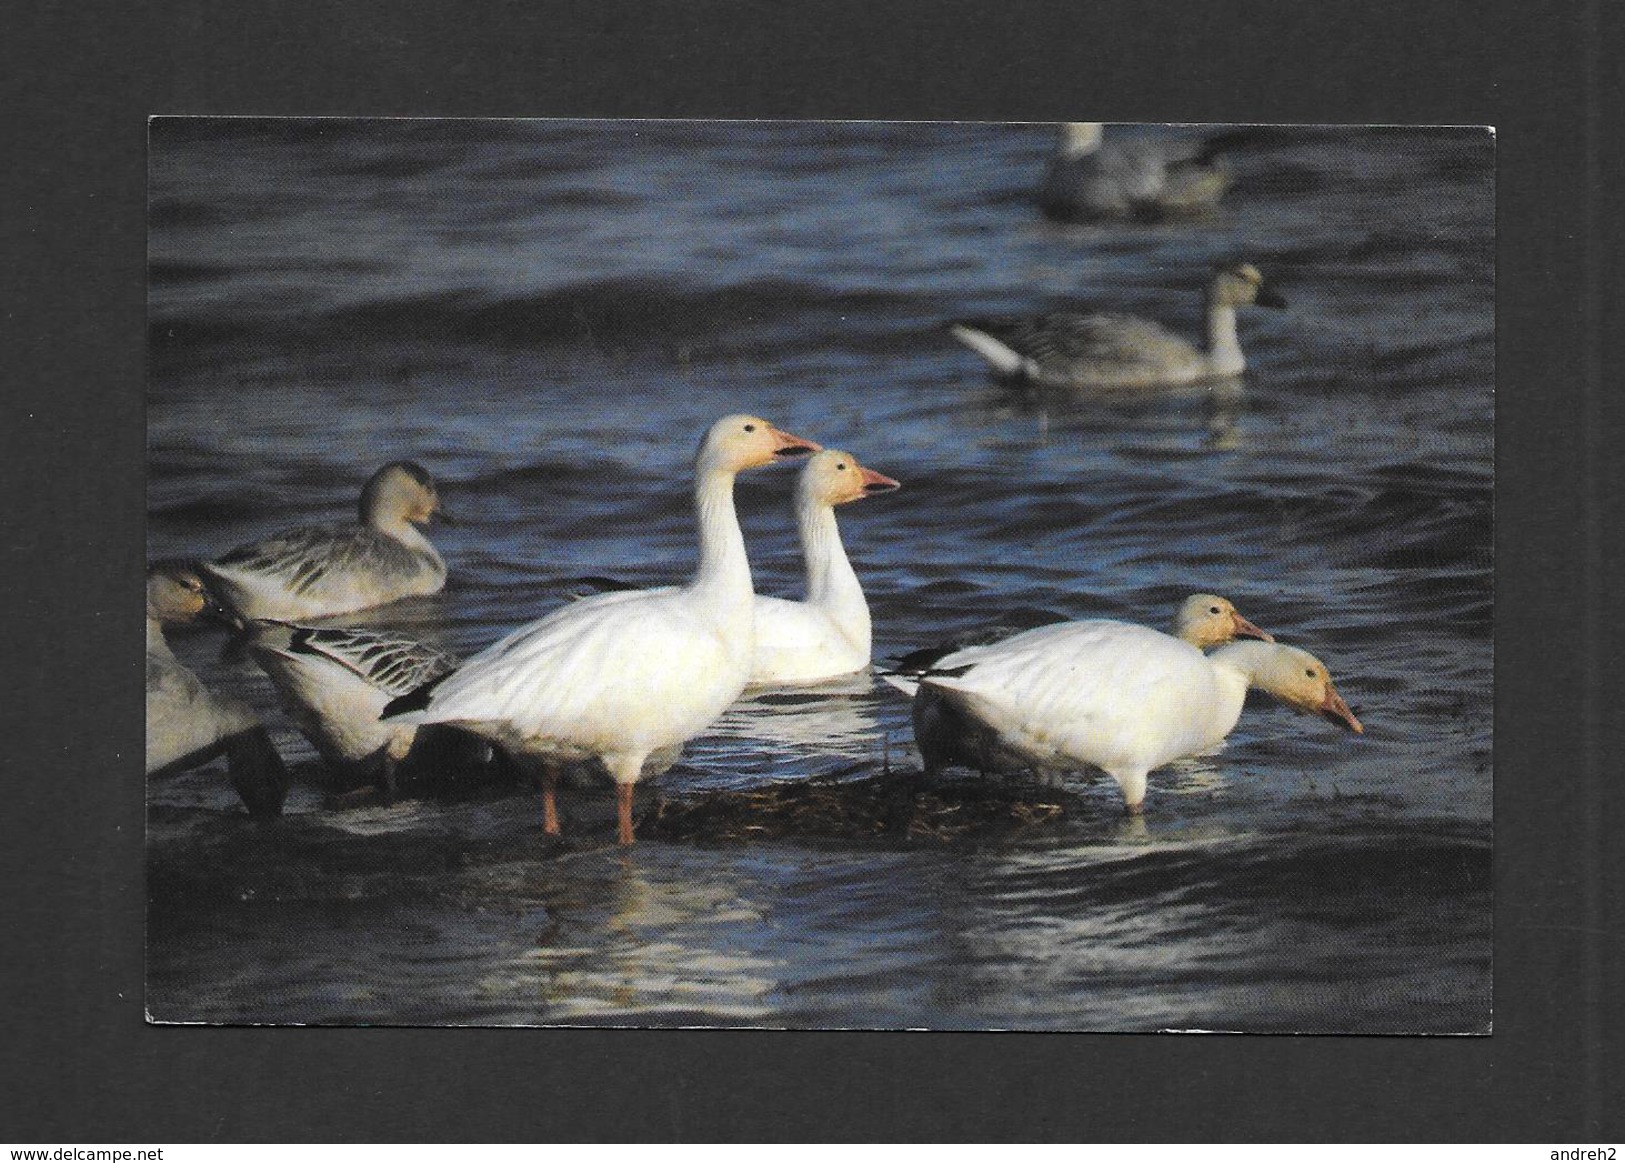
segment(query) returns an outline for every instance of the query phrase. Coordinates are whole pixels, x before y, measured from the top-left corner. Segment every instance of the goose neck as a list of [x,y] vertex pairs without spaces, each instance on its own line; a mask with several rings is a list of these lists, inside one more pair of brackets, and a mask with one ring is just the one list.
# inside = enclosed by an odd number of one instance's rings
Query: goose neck
[[441,560],[433,545],[418,527],[402,517],[385,518],[375,514],[374,519],[365,523],[373,530],[437,561]]
[[1211,289],[1206,297],[1207,355],[1214,374],[1235,375],[1244,370],[1245,364],[1237,333],[1236,311],[1234,306],[1221,301]]
[[1263,669],[1271,649],[1270,644],[1253,641],[1234,641],[1221,647],[1208,656],[1220,689],[1220,702],[1214,709],[1216,730],[1220,739],[1233,729],[1241,714],[1247,692]]
[[809,604],[830,607],[865,607],[861,586],[847,556],[840,534],[834,508],[828,504],[802,499],[797,506],[798,528],[806,572],[807,600]]
[[752,592],[752,582],[748,560],[734,502],[734,472],[713,468],[702,468],[697,475],[694,495],[700,547],[699,566],[691,589],[720,604],[736,602],[748,608]]
[[1218,672],[1243,684],[1243,690],[1255,685],[1275,655],[1273,644],[1251,640],[1237,640],[1225,644],[1208,656]]

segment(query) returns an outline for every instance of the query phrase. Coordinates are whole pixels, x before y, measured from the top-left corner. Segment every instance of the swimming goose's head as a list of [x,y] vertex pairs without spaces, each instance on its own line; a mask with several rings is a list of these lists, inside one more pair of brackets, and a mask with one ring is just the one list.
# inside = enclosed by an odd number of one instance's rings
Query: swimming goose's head
[[175,560],[153,562],[148,568],[146,586],[146,617],[167,624],[188,624],[204,615],[223,616],[223,612],[209,591],[197,566],[191,562]]
[[1251,685],[1268,693],[1297,710],[1326,718],[1355,733],[1363,733],[1363,726],[1336,690],[1325,664],[1304,650],[1280,644],[1234,643],[1223,648],[1214,658],[1234,658],[1240,660],[1250,676]]
[[1203,650],[1229,642],[1239,637],[1250,637],[1273,643],[1272,636],[1242,616],[1234,605],[1226,599],[1213,594],[1199,593],[1189,597],[1181,604],[1176,619],[1176,635],[1184,641]]
[[900,487],[900,482],[864,467],[848,453],[838,450],[823,450],[812,456],[803,469],[797,483],[798,500],[803,504],[835,506],[858,500],[868,495],[895,490]]
[[1103,123],[1062,123],[1059,146],[1060,156],[1070,158],[1083,156],[1095,151],[1100,147],[1103,137]]
[[1214,305],[1236,307],[1251,305],[1278,309],[1286,307],[1286,301],[1271,287],[1266,285],[1261,272],[1249,262],[1217,267],[1209,285],[1209,299]]
[[776,460],[819,451],[822,446],[783,431],[759,417],[743,414],[735,414],[723,418],[712,425],[701,442],[696,461],[699,470],[733,473],[772,463]]
[[412,461],[396,461],[384,466],[376,472],[363,489],[359,506],[362,523],[376,526],[392,524],[403,521],[424,524],[437,515],[443,520],[449,520],[440,503],[436,485],[428,471]]

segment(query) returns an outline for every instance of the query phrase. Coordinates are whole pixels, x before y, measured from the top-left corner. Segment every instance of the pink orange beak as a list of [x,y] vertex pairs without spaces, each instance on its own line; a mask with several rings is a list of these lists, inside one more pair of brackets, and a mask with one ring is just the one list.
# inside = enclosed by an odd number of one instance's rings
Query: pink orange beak
[[860,481],[864,494],[871,494],[892,491],[902,487],[899,481],[859,465]]
[[1237,637],[1250,637],[1260,639],[1267,642],[1275,642],[1273,636],[1243,617],[1237,612],[1232,612],[1232,632]]
[[1321,715],[1344,726],[1353,733],[1363,734],[1363,726],[1342,698],[1329,683],[1324,698],[1316,709]]
[[773,453],[774,458],[786,458],[814,453],[821,450],[822,446],[815,442],[798,437],[771,425],[768,430],[775,442]]

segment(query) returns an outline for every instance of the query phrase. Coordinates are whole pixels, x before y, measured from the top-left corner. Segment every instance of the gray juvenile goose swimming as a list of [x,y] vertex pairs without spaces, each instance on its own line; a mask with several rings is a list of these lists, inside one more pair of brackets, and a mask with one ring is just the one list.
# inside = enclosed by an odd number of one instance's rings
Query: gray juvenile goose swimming
[[1286,302],[1264,283],[1263,275],[1249,263],[1220,267],[1210,279],[1206,292],[1207,341],[1200,347],[1155,322],[1123,314],[1054,313],[1028,318],[969,320],[950,324],[949,333],[983,357],[1000,378],[1037,387],[1067,389],[1168,387],[1241,374],[1246,365],[1236,330],[1236,310],[1243,306],[1284,307]]
[[443,512],[434,482],[427,471],[409,460],[385,464],[366,484],[359,502],[360,524],[301,527],[234,549],[202,567],[216,596],[239,620],[268,619],[291,620],[317,618],[369,608],[410,596],[436,593],[445,585],[446,565],[431,543],[414,527]]
[[146,728],[146,773],[150,779],[202,766],[223,755],[227,760],[231,781],[251,815],[262,817],[278,816],[289,786],[289,776],[261,721],[245,703],[213,693],[174,655],[164,635],[163,625],[188,623],[212,608],[212,601],[197,570],[186,563],[166,562],[150,566],[147,577]]
[[1183,140],[1150,140],[1105,143],[1102,123],[1067,123],[1061,127],[1060,143],[1039,191],[1040,208],[1051,219],[1074,222],[1124,218],[1157,219],[1197,215],[1213,208],[1232,182],[1226,168],[1214,158],[1218,142]]

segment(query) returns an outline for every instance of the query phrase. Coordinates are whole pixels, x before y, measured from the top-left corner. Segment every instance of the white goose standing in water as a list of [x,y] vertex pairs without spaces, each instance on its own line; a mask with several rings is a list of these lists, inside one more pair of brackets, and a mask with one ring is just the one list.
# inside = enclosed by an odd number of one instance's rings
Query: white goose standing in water
[[798,477],[795,493],[795,509],[806,574],[806,599],[797,602],[759,594],[755,597],[756,643],[751,679],[752,685],[782,685],[817,682],[857,672],[869,664],[871,656],[871,621],[864,593],[843,546],[833,507],[899,488],[899,482],[867,468],[846,452],[825,449],[809,459]]
[[187,771],[225,755],[232,784],[251,816],[278,816],[290,785],[289,775],[257,714],[239,700],[213,693],[174,655],[163,633],[164,624],[185,624],[217,609],[196,568],[186,562],[160,562],[149,566],[146,589],[146,775],[151,778]]
[[[1109,620],[1087,620],[1040,627],[993,644],[956,649],[927,664],[913,678],[918,684],[914,713],[917,737],[928,775],[955,761],[987,770],[1101,768],[1116,781],[1131,813],[1142,811],[1149,772],[1175,760],[1213,750],[1234,730],[1250,687],[1260,688],[1298,710],[1328,716],[1357,734],[1364,728],[1335,689],[1325,665],[1303,650],[1269,641],[1229,641],[1207,656],[1198,645],[1245,633],[1268,638],[1220,598],[1197,594],[1182,609],[1183,640],[1141,626]],[[1201,617],[1203,608],[1221,611]]]
[[1214,158],[1221,141],[1151,140],[1105,143],[1103,123],[1067,123],[1062,126],[1057,153],[1051,161],[1039,193],[1039,204],[1046,216],[1065,223],[1128,218],[1156,220],[1202,214],[1212,209],[1230,185],[1229,172]]
[[221,602],[240,619],[296,620],[322,617],[374,607],[408,596],[434,594],[443,588],[448,570],[434,546],[414,527],[437,515],[446,520],[434,481],[426,470],[411,461],[397,461],[381,467],[365,485],[359,501],[360,524],[302,527],[239,547],[202,567]]
[[1093,389],[1172,387],[1242,374],[1246,365],[1236,328],[1236,310],[1247,305],[1282,309],[1286,303],[1265,281],[1256,267],[1245,263],[1218,268],[1206,289],[1207,340],[1205,346],[1196,345],[1155,322],[1124,314],[1053,313],[1030,318],[973,320],[951,323],[949,333],[983,357],[999,377],[1040,388]]
[[734,481],[739,472],[819,448],[754,416],[732,415],[716,422],[707,432],[695,461],[695,495],[700,547],[699,569],[687,586],[600,594],[572,603],[488,647],[450,675],[391,703],[385,719],[419,724],[444,722],[478,734],[507,750],[517,763],[539,771],[543,787],[545,831],[558,834],[556,790],[561,766],[595,759],[617,784],[618,839],[623,846],[633,843],[633,790],[648,763],[673,762],[682,745],[710,725],[744,689],[750,676],[756,638],[751,572],[734,504]]

